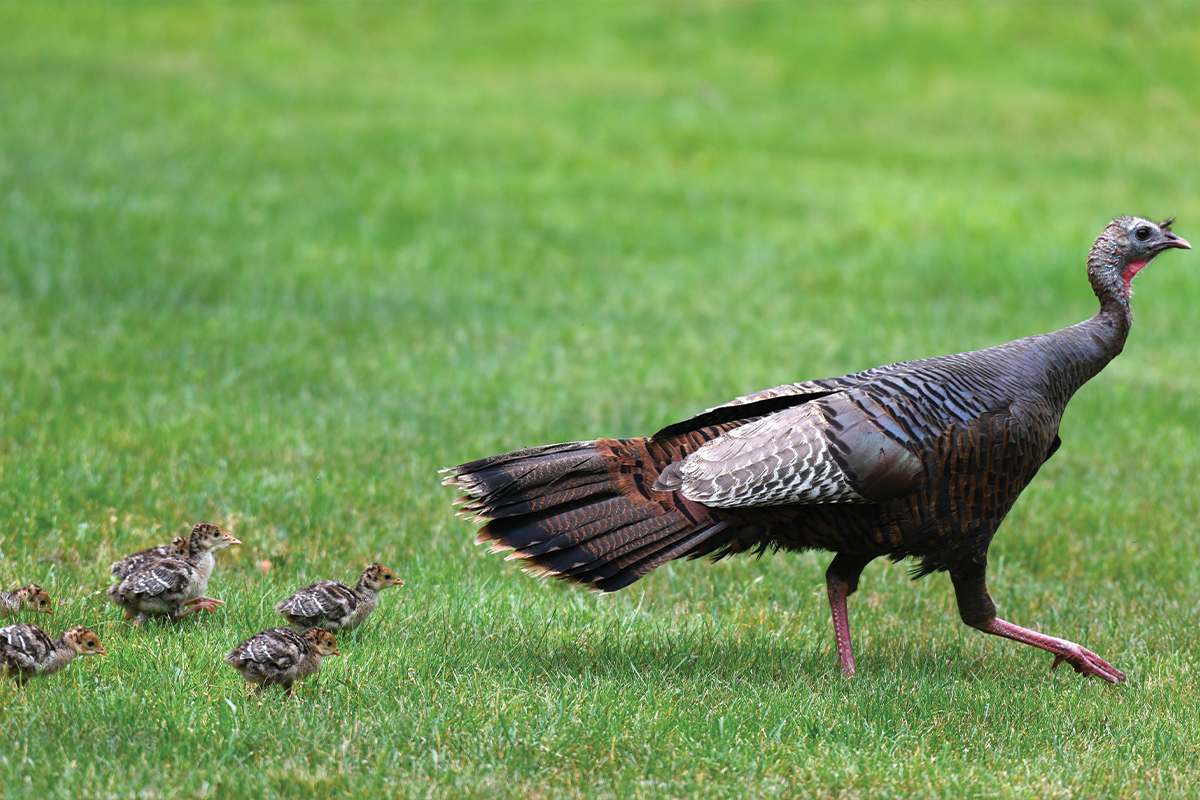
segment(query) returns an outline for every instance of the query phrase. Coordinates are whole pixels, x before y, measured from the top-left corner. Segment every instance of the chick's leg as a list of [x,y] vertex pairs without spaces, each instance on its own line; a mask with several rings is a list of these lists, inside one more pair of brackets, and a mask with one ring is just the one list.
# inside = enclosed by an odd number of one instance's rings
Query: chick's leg
[[190,601],[192,604],[190,608],[176,612],[173,618],[181,618],[202,609],[211,613],[216,612],[216,603],[220,603],[220,601],[214,601],[210,598],[200,598],[194,601]]
[[185,602],[183,605],[185,607],[204,602],[213,604],[224,605],[224,601],[215,598],[199,597]]

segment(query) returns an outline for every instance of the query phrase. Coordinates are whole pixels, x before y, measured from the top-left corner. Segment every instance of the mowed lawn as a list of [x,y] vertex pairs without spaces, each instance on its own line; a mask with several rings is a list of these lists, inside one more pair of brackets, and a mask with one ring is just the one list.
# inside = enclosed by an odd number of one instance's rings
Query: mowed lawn
[[[461,3],[437,4],[0,4],[0,583],[40,582],[61,605],[46,627],[92,626],[110,653],[23,688],[1,684],[0,789],[5,797],[1124,797],[1171,797],[1195,791],[1200,761],[1200,369],[1200,255],[1173,250],[1138,277],[1134,328],[1124,354],[1076,396],[1062,425],[1063,447],[1023,496],[991,546],[990,588],[1007,619],[1084,643],[1130,676],[1119,688],[1049,668],[1051,656],[962,626],[946,575],[910,582],[905,564],[873,563],[849,605],[860,674],[839,675],[824,588],[825,553],[669,565],[612,597],[536,579],[472,546],[473,526],[456,519],[438,468],[526,445],[645,433],[745,392],[901,360],[979,348],[1082,321],[1097,307],[1083,273],[1087,247],[1115,215],[1178,216],[1177,233],[1200,240],[1200,7],[1190,4]],[[407,580],[288,703],[276,689],[256,699],[222,657],[245,636],[279,623],[273,603],[313,579],[352,579],[374,559]],[[169,539],[203,518],[229,527],[245,544],[221,555],[208,593],[228,601],[218,613],[134,629],[105,598],[113,558]]]

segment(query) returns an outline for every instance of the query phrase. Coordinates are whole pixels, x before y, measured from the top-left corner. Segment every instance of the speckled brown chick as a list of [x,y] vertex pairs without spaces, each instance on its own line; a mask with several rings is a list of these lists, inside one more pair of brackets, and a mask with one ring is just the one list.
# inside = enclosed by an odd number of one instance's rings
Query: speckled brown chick
[[124,609],[126,620],[133,619],[140,625],[150,616],[182,617],[200,609],[213,612],[223,601],[203,596],[215,565],[215,553],[230,546],[242,543],[213,523],[201,522],[194,526],[188,540],[188,554],[183,557],[163,556],[149,559],[133,569],[122,581],[109,589],[108,594],[113,603]]
[[189,551],[189,537],[177,536],[169,544],[161,545],[143,550],[129,555],[110,565],[110,573],[118,578],[123,579],[140,566],[152,560],[165,557],[182,558],[187,556]]
[[53,604],[46,592],[39,586],[35,584],[29,584],[9,592],[0,591],[0,618],[16,614],[23,610],[30,610],[53,615]]
[[404,585],[404,581],[399,579],[392,570],[377,563],[372,563],[366,567],[354,588],[337,581],[323,581],[309,585],[278,603],[274,609],[299,630],[318,627],[334,630],[352,630],[358,627],[377,606],[379,592],[388,587]]
[[53,640],[40,628],[34,624],[23,623],[0,628],[0,672],[23,683],[34,677],[52,674],[66,667],[77,655],[106,654],[97,635],[86,627],[74,627],[64,632],[57,640]]
[[256,685],[256,693],[260,693],[265,686],[273,684],[283,686],[288,697],[293,696],[293,683],[316,673],[321,666],[323,657],[329,655],[340,655],[335,637],[327,631],[315,628],[299,633],[287,628],[275,628],[258,633],[240,644],[226,657],[226,663],[238,670],[246,681]]

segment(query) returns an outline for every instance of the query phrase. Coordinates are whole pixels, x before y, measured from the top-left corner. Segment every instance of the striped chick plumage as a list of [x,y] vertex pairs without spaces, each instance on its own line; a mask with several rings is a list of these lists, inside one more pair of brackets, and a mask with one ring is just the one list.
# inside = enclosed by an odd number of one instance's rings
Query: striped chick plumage
[[0,618],[11,616],[25,610],[30,610],[53,615],[53,604],[47,593],[38,584],[28,584],[8,592],[0,591]]
[[115,562],[110,565],[110,574],[123,579],[146,563],[164,558],[185,558],[189,551],[189,537],[177,536],[170,543],[149,548],[129,555]]
[[149,616],[182,617],[201,609],[211,612],[224,601],[203,596],[215,565],[215,552],[241,542],[216,525],[202,521],[194,526],[188,540],[188,554],[182,557],[164,556],[149,558],[138,565],[121,581],[107,591],[113,603],[124,609],[126,620],[134,619],[137,624],[143,624]]
[[37,625],[23,623],[0,628],[0,671],[22,683],[32,678],[52,674],[64,668],[78,655],[105,654],[97,635],[85,627],[74,627],[64,632],[57,640],[53,640]]
[[299,630],[317,627],[333,630],[352,630],[361,625],[377,605],[379,592],[388,587],[404,585],[404,581],[399,579],[392,570],[377,563],[371,563],[362,573],[355,588],[337,581],[322,581],[309,585],[276,604],[275,610]]
[[226,658],[226,663],[236,669],[248,683],[254,684],[258,693],[267,685],[281,685],[286,691],[286,696],[293,696],[293,683],[316,673],[321,668],[323,656],[340,654],[335,637],[327,631],[315,627],[299,633],[289,628],[275,628],[260,632],[239,644]]

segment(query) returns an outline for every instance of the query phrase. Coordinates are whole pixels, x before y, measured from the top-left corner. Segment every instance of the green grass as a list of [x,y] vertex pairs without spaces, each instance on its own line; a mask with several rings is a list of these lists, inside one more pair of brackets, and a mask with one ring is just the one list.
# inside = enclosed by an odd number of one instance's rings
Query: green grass
[[[645,433],[743,392],[900,360],[982,347],[1078,322],[1095,311],[1082,269],[1087,246],[1114,215],[1178,215],[1177,232],[1195,241],[1199,232],[1200,8],[1191,4],[432,4],[5,4],[0,14],[0,582],[39,581],[63,604],[49,627],[94,626],[110,652],[21,690],[1,685],[0,785],[6,797],[486,796],[491,797],[1172,797],[1193,785],[1200,763],[1198,478],[1200,281],[1195,254],[1170,253],[1139,277],[1135,327],[1125,353],[1075,397],[1062,426],[1063,447],[1021,499],[991,547],[990,586],[1007,619],[1078,640],[1130,674],[1118,689],[1049,668],[1049,655],[965,629],[945,575],[909,582],[904,565],[872,564],[850,606],[860,674],[851,682],[837,674],[819,553],[668,566],[614,597],[535,580],[471,546],[472,528],[455,520],[437,468],[524,445]],[[239,640],[274,623],[273,602],[308,580],[353,577],[370,559],[384,561],[408,581],[289,704],[276,691],[256,700],[221,658]],[[107,563],[130,550],[165,541],[200,518],[226,524],[246,545],[222,556],[210,592],[229,601],[218,614],[134,630],[106,600]]]

